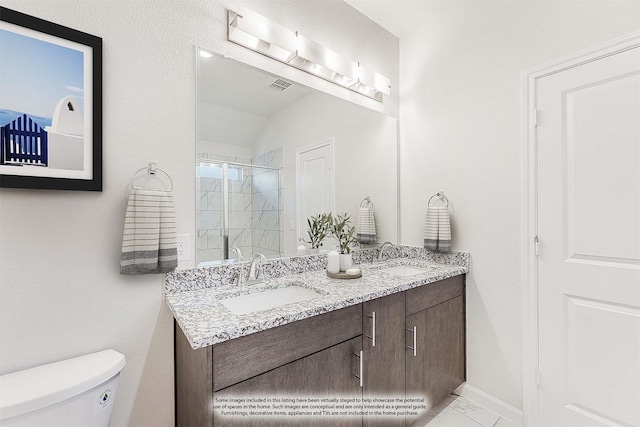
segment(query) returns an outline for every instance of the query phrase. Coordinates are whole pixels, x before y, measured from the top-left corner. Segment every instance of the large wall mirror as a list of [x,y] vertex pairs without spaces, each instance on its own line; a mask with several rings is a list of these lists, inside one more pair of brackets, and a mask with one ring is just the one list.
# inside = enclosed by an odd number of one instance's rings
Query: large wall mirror
[[[300,236],[306,239],[307,217],[324,212],[349,213],[353,225],[357,226],[358,209],[363,199],[369,195],[374,206],[378,242],[398,241],[397,170],[397,120],[392,117],[247,66],[201,49],[197,49],[196,196],[196,264],[200,266],[238,259],[240,253],[246,260],[258,252],[270,257],[295,255]],[[329,241],[322,248],[330,250],[333,242]]]

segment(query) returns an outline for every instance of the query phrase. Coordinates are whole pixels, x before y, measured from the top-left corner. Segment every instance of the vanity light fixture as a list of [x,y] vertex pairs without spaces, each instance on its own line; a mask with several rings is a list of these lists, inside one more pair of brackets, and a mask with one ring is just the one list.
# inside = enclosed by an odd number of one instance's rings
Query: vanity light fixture
[[240,45],[258,52],[285,63],[289,62],[295,55],[297,44],[297,40],[296,33],[279,24],[275,23],[260,15],[243,7],[239,7],[240,13],[228,10],[228,40]]
[[344,87],[379,101],[383,101],[383,95],[390,95],[390,79],[306,37],[243,7],[239,7],[239,12],[228,10],[228,40],[245,47]]
[[297,45],[296,56],[288,63],[293,66],[345,87],[350,88],[358,83],[358,63],[345,57],[338,53],[296,32],[298,43]]

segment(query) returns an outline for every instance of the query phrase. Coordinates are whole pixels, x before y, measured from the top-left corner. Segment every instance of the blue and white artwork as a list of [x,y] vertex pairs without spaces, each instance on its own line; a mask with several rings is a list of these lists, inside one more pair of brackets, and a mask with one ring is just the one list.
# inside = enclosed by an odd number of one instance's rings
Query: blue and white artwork
[[81,178],[87,168],[88,150],[85,126],[86,122],[85,105],[91,105],[85,93],[86,77],[91,74],[87,68],[87,51],[82,45],[3,22],[0,32],[0,172],[4,174]]

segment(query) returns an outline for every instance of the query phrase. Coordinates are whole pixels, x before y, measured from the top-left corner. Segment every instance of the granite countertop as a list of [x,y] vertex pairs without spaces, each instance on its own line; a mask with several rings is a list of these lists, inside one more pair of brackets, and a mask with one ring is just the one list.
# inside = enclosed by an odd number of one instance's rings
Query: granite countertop
[[[358,279],[334,279],[327,277],[325,269],[286,275],[269,279],[263,284],[240,286],[228,284],[200,289],[187,290],[166,294],[166,301],[176,320],[193,348],[197,349],[327,312],[406,290],[451,277],[467,273],[469,269],[468,263],[464,265],[442,264],[420,259],[397,258],[381,263],[366,263],[357,265],[362,271],[362,277]],[[315,298],[244,315],[235,315],[220,302],[224,299],[265,290],[285,287],[295,285],[314,290],[322,295]],[[383,272],[382,269],[398,265],[407,265],[424,268],[426,272],[409,276],[399,276]]]

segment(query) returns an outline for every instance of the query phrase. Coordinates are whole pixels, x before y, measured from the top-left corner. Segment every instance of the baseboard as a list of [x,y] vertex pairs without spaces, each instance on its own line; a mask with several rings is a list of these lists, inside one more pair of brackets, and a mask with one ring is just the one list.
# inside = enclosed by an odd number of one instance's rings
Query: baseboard
[[522,411],[498,399],[493,396],[474,387],[466,383],[464,383],[457,388],[453,393],[467,398],[479,404],[505,418],[519,425],[523,425],[523,415]]

